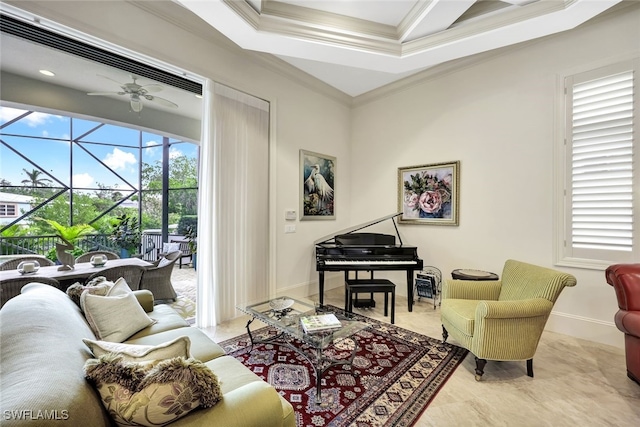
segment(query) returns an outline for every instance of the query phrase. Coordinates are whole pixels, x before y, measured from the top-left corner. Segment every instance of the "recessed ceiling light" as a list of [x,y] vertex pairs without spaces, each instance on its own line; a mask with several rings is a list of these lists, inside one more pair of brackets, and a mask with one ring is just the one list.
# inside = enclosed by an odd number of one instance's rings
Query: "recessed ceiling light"
[[42,68],[39,72],[44,75],[51,77],[56,76],[54,75],[56,74],[51,71],[43,69]]

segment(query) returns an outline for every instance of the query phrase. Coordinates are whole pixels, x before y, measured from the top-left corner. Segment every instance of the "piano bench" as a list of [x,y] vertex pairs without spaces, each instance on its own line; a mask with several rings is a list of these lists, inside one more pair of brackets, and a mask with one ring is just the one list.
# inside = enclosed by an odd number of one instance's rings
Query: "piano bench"
[[354,304],[358,305],[357,295],[361,293],[370,293],[372,296],[372,306],[375,306],[375,301],[373,301],[373,293],[384,293],[384,316],[388,315],[389,302],[388,299],[389,292],[391,295],[391,323],[394,324],[395,318],[395,289],[396,285],[390,281],[385,279],[347,279],[345,282],[345,311],[352,313]]

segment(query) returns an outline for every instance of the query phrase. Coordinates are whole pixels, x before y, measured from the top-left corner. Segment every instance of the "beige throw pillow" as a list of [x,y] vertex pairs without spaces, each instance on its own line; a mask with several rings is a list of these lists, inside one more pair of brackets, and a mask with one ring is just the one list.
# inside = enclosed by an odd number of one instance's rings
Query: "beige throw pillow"
[[135,333],[156,322],[149,317],[139,303],[133,292],[129,290],[129,292],[114,296],[100,296],[91,294],[87,292],[83,292],[81,296],[81,307],[89,324],[96,336],[100,340],[114,342],[122,342]]
[[122,356],[122,360],[139,362],[169,359],[176,357],[190,358],[190,339],[186,336],[182,336],[170,341],[155,346],[149,345],[139,345],[82,339],[89,348],[95,357],[99,357],[109,353],[115,353]]
[[118,426],[156,426],[168,424],[186,415],[199,406],[206,408],[213,406],[223,397],[217,377],[205,364],[197,360],[178,357],[158,362],[129,362],[122,360],[122,356],[108,354],[96,359],[89,359],[84,366],[86,378],[94,383],[101,397],[102,404]]

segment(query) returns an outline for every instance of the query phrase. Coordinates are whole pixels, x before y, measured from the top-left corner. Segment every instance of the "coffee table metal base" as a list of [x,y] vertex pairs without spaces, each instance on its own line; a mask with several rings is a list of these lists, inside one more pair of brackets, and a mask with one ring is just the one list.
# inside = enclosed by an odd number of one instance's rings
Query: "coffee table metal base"
[[[305,358],[313,368],[316,382],[316,394],[315,403],[322,406],[321,389],[322,375],[331,368],[340,365],[352,367],[358,348],[358,342],[354,335],[347,337],[341,338],[341,340],[351,340],[353,343],[353,349],[349,358],[344,360],[338,360],[325,356],[322,348],[316,347],[314,352],[307,352],[291,343],[292,337],[283,331],[271,338],[255,341],[249,325],[256,319],[253,316],[246,324],[247,332],[250,338],[251,344],[249,352],[253,350],[254,345],[258,344],[269,343],[286,347]],[[356,375],[351,369],[348,370],[344,369],[344,372]]]

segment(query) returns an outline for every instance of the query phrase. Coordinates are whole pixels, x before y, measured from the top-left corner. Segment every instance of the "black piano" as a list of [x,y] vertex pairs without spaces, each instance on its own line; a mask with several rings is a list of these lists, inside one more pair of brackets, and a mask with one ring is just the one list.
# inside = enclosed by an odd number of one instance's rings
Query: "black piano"
[[[418,258],[416,246],[404,246],[396,225],[395,218],[403,213],[400,212],[343,230],[334,235],[324,237],[315,241],[316,249],[316,268],[319,273],[319,288],[320,304],[323,305],[324,284],[324,271],[345,271],[345,281],[351,271],[365,271],[369,272],[389,270],[405,270],[407,275],[408,310],[412,312],[413,300],[413,281],[414,271],[423,269],[423,260]],[[396,244],[395,235],[375,233],[356,233],[360,230],[387,220],[392,220],[400,245]]]

